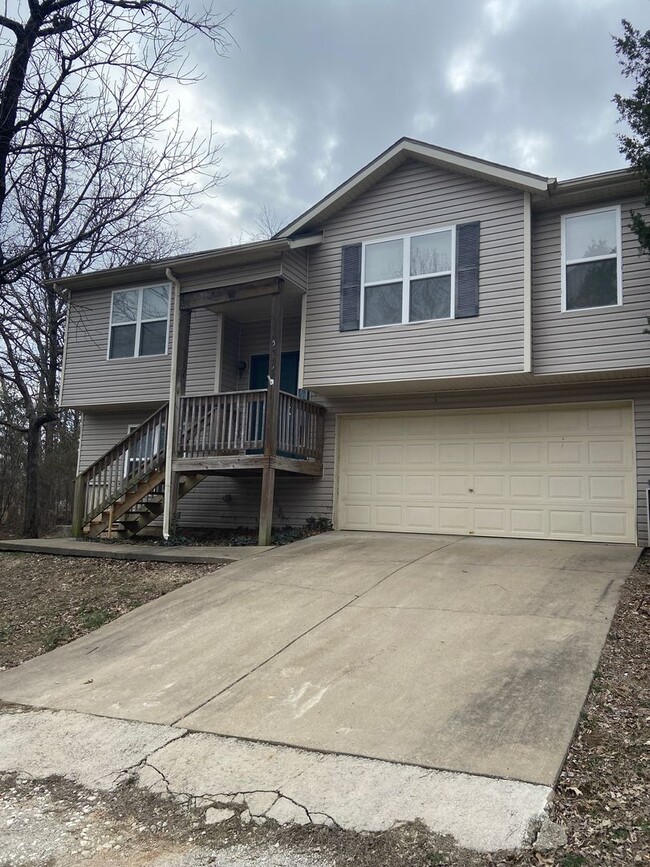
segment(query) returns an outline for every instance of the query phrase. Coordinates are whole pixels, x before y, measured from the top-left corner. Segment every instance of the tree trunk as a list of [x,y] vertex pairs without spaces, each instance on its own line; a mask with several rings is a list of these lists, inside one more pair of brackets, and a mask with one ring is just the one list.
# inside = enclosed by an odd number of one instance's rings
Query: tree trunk
[[25,468],[25,490],[23,532],[24,538],[38,538],[39,533],[38,522],[38,469],[40,449],[40,433],[42,424],[40,419],[30,418],[27,436],[26,461]]
[[23,538],[39,538],[39,467],[41,452],[41,430],[43,426],[56,420],[57,416],[52,410],[46,410],[43,415],[29,417],[28,423],[25,470],[25,490],[23,532]]

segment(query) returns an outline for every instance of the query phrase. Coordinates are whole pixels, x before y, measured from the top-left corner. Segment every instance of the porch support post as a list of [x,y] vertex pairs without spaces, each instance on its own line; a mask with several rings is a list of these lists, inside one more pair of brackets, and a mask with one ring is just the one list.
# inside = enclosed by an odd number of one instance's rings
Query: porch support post
[[83,519],[85,512],[87,481],[86,472],[78,474],[75,480],[73,507],[71,535],[76,538],[81,538],[83,535]]
[[165,539],[169,538],[177,509],[179,482],[179,474],[172,470],[173,462],[177,454],[178,438],[178,424],[180,400],[185,391],[187,374],[191,317],[191,310],[180,310],[180,283],[168,268],[167,275],[174,288],[174,309],[170,379],[170,386],[166,438],[166,467],[163,521],[163,535]]
[[275,475],[275,469],[271,465],[272,458],[276,456],[277,452],[281,362],[283,315],[283,296],[284,280],[277,277],[278,294],[273,294],[271,302],[269,360],[268,387],[266,401],[264,439],[264,455],[266,465],[263,470],[258,541],[258,545],[269,545],[271,537],[273,512]]

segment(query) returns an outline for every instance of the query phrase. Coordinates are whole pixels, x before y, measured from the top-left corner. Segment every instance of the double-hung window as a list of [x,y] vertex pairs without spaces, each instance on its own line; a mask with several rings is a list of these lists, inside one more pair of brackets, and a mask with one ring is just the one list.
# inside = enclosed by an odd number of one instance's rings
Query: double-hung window
[[453,290],[454,286],[455,227],[386,240],[363,243],[362,284],[362,327],[369,327],[438,319],[451,318],[454,314]]
[[165,354],[167,350],[169,311],[169,289],[167,285],[117,291],[113,292],[112,299],[109,350],[109,359],[158,355]]
[[562,216],[562,311],[568,311],[620,305],[622,301],[622,283],[620,245],[620,210],[617,206],[603,209]]

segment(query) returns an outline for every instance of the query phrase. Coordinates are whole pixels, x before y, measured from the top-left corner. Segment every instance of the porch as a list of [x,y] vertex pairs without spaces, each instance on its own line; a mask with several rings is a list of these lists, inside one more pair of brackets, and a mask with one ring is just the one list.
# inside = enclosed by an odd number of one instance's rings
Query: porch
[[[296,393],[298,389],[299,326],[303,291],[294,285],[286,286],[283,278],[195,291],[181,291],[180,281],[171,274],[173,290],[169,401],[77,477],[73,535],[96,537],[115,527],[125,535],[133,535],[156,518],[163,517],[163,533],[168,537],[174,525],[179,500],[207,476],[261,477],[259,544],[268,544],[271,530],[276,475],[322,476],[324,407]],[[218,348],[214,393],[195,394],[197,383],[209,379],[207,366],[197,367],[197,353],[189,351],[196,337],[205,341],[206,331]],[[192,313],[198,311],[199,332],[191,331]],[[283,341],[283,325],[290,325],[289,341]],[[239,339],[232,342],[233,322],[239,330]],[[211,320],[214,313],[215,332],[205,328]]]
[[173,472],[231,475],[242,473],[256,474],[266,468],[273,468],[281,472],[318,476],[322,474],[323,422],[324,410],[320,405],[285,392],[279,391],[277,424],[267,432],[266,423],[270,402],[268,388],[196,397],[184,397],[180,400],[177,444],[172,466]]

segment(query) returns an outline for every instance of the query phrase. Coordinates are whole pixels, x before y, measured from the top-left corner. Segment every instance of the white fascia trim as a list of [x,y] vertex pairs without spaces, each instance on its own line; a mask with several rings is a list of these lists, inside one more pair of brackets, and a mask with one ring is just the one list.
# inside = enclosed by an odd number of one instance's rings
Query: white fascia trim
[[459,169],[482,175],[491,180],[503,182],[531,192],[548,193],[550,184],[555,183],[555,179],[547,179],[532,177],[513,170],[497,166],[466,156],[445,151],[431,146],[408,141],[398,143],[372,162],[282,231],[282,236],[293,234],[374,174],[386,164],[401,153],[408,155],[427,158],[453,169]]
[[293,239],[288,239],[289,247],[291,250],[318,245],[323,242],[323,232],[312,234]]
[[492,164],[460,154],[451,153],[431,147],[411,142],[405,144],[404,149],[414,154],[431,158],[440,163],[456,169],[462,169],[484,175],[488,178],[501,181],[531,192],[548,192],[549,183],[555,179],[539,178],[514,170]]
[[532,355],[533,351],[532,346],[532,229],[531,206],[531,196],[529,192],[524,192],[524,203],[523,226],[524,238],[523,253],[524,280],[523,284],[524,298],[523,373],[532,373]]

